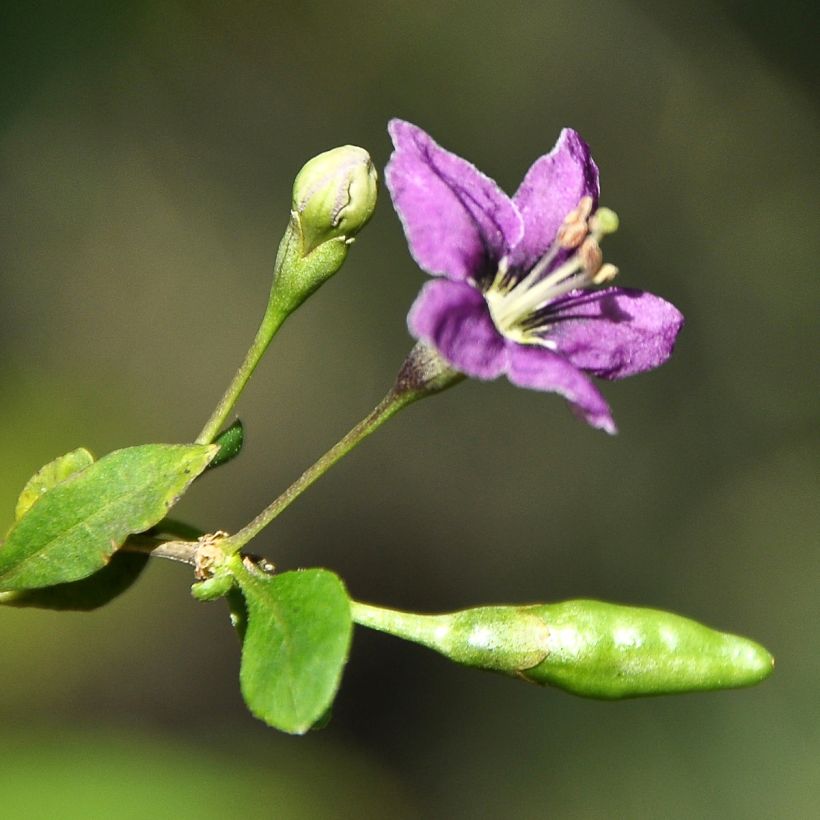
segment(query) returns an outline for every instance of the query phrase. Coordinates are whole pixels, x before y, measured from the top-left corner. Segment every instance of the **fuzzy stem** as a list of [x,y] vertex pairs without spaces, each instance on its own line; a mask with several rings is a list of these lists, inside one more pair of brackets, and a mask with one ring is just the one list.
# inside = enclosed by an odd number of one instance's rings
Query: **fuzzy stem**
[[196,440],[200,444],[209,444],[216,438],[237,400],[273,338],[289,313],[279,307],[272,298],[251,346],[230,384]]
[[270,523],[321,476],[358,444],[404,407],[421,398],[441,392],[464,379],[463,374],[452,369],[434,350],[423,343],[417,343],[403,363],[392,388],[374,409],[310,467],[274,501],[242,529],[222,541],[221,546],[227,555],[235,553]]
[[131,537],[119,548],[123,552],[133,552],[147,554],[152,557],[163,558],[194,566],[196,565],[196,551],[199,545],[197,542],[179,541],[157,541],[153,539],[145,539],[137,537]]
[[235,553],[269,524],[320,477],[345,455],[363,440],[404,407],[420,396],[409,393],[401,393],[391,390],[373,410],[309,468],[266,508],[242,529],[223,541],[221,545],[226,553]]
[[443,635],[449,629],[450,615],[426,615],[383,608],[351,600],[351,612],[354,623],[378,631],[434,649],[438,649]]

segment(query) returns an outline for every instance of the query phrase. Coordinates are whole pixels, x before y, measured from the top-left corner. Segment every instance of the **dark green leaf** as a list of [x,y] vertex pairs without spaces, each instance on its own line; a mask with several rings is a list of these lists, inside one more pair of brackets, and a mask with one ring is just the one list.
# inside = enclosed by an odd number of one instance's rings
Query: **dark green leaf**
[[114,554],[107,565],[86,578],[80,580],[42,588],[0,593],[0,603],[18,607],[32,607],[59,610],[89,611],[103,606],[128,589],[137,579],[148,562],[149,555],[140,553],[119,552]]
[[118,450],[64,480],[45,493],[14,526],[0,552],[0,592],[44,587],[85,578],[107,564],[111,556],[130,534],[143,532],[161,520],[190,484],[204,469],[217,450],[216,445],[175,445],[151,444]]
[[27,483],[19,495],[15,511],[15,519],[19,521],[37,500],[46,492],[71,475],[91,465],[94,459],[90,452],[83,448],[79,448],[55,459],[42,467]]
[[209,465],[209,469],[220,466],[234,459],[240,452],[244,443],[244,427],[241,420],[237,419],[236,421],[218,435],[214,442],[219,448],[217,455],[213,458]]
[[335,696],[348,655],[352,632],[349,598],[340,578],[321,568],[268,576],[252,571],[244,571],[236,576],[246,601],[247,623],[243,645],[240,678],[242,693],[251,713],[273,727],[294,734],[303,734],[325,715]]

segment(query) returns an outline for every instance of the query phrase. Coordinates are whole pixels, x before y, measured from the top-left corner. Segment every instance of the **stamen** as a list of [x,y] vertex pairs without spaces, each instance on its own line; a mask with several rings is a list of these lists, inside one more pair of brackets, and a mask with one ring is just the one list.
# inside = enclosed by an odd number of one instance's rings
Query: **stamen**
[[556,235],[556,242],[562,249],[573,249],[579,246],[589,231],[588,221],[593,202],[592,197],[586,196],[581,198],[578,205],[566,216]]
[[588,223],[579,221],[570,223],[564,222],[556,235],[556,241],[557,245],[564,249],[573,249],[579,246],[589,232]]
[[586,222],[591,214],[593,202],[593,197],[586,195],[579,200],[578,206],[569,213],[565,219],[565,221],[582,221]]
[[502,293],[506,291],[505,283],[505,279],[507,275],[509,263],[508,257],[504,256],[499,261],[496,273],[486,292],[497,292]]
[[593,284],[598,285],[611,281],[618,275],[619,270],[616,266],[608,263],[602,265],[592,280]]
[[[557,268],[548,276],[530,286],[531,274],[529,275],[499,300],[495,316],[500,325],[508,325],[510,319],[514,322],[520,317],[537,308],[542,304],[551,300],[559,284],[578,273],[581,268],[579,257],[577,253]],[[571,290],[578,286],[574,284],[565,290]]]
[[[509,273],[509,260],[505,257],[500,260],[497,272],[491,285],[484,293],[493,321],[500,332],[524,344],[535,344],[550,347],[554,344],[542,335],[549,327],[548,312],[538,317],[538,313],[560,297],[572,291],[611,281],[619,272],[614,265],[603,263],[603,257],[599,242],[605,234],[614,232],[618,226],[617,214],[606,208],[600,208],[590,216],[593,203],[592,197],[583,197],[562,223],[554,243],[523,278],[516,282],[514,275]],[[562,250],[576,250],[564,262],[548,273],[549,268]]]
[[578,255],[585,272],[589,276],[594,277],[601,267],[603,263],[603,255],[597,240],[591,236],[584,241],[579,250]]

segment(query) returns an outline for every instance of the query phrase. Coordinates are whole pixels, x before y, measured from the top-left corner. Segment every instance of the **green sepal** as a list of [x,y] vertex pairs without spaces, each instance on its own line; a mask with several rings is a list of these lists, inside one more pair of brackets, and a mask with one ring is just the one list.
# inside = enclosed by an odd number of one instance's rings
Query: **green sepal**
[[144,532],[162,519],[191,483],[205,468],[218,449],[213,445],[178,445],[150,444],[115,451],[57,484],[45,493],[12,528],[6,541],[0,549],[0,592],[47,587],[84,578],[104,567],[130,534]]
[[201,602],[205,602],[219,599],[226,596],[236,585],[235,581],[232,575],[224,573],[219,573],[210,578],[194,583],[191,588],[191,593],[194,598]]
[[19,521],[39,498],[56,485],[70,476],[91,465],[94,460],[90,452],[84,448],[78,448],[53,460],[38,470],[27,483],[19,495],[15,510],[15,520]]
[[242,421],[238,419],[219,434],[214,441],[214,444],[218,445],[219,449],[217,453],[208,466],[209,470],[223,465],[234,459],[241,452],[244,442],[244,427]]
[[523,610],[542,617],[549,631],[548,654],[540,664],[520,674],[528,680],[544,685],[552,685],[581,696],[603,699],[615,699],[741,687],[757,684],[772,673],[774,660],[762,646],[746,638],[717,631],[682,616],[653,609],[624,606],[591,600],[575,600],[556,604],[527,607]]
[[244,624],[238,612],[240,631],[244,629],[240,675],[241,691],[250,711],[270,726],[292,734],[303,734],[322,719],[334,700],[348,655],[352,633],[349,597],[342,582],[335,574],[323,569],[312,569],[269,575],[244,567],[237,556],[234,574],[244,597],[247,619]]
[[304,256],[302,251],[303,240],[300,223],[296,214],[292,212],[286,231],[280,244],[275,265],[275,273],[269,300],[269,311],[283,318],[295,310],[326,281],[341,268],[347,256],[351,241],[342,237],[330,238]]
[[149,556],[142,553],[116,552],[107,565],[81,580],[39,588],[0,593],[0,604],[18,607],[31,607],[56,610],[91,611],[107,604],[131,587],[147,565]]

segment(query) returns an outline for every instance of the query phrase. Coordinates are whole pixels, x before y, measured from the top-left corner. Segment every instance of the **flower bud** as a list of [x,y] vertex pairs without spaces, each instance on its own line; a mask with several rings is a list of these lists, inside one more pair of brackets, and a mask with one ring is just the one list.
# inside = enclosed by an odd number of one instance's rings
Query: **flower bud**
[[347,145],[329,150],[316,156],[304,165],[294,181],[292,207],[300,225],[302,236],[302,251],[305,256],[324,242],[337,237],[349,242],[370,219],[374,211],[377,197],[377,173],[368,152],[356,146]]
[[658,610],[617,605],[591,600],[575,600],[552,605],[535,605],[522,610],[542,617],[549,633],[546,658],[520,675],[537,684],[555,686],[578,695],[595,698],[612,699],[740,687],[754,685],[769,676],[773,669],[774,660],[762,646],[748,639],[714,630],[681,616]]
[[377,194],[377,175],[367,152],[354,146],[344,146],[323,153],[309,161],[297,175],[293,190],[293,203],[289,224],[278,250],[268,310],[269,320],[278,325],[341,267],[355,236],[373,215]]

